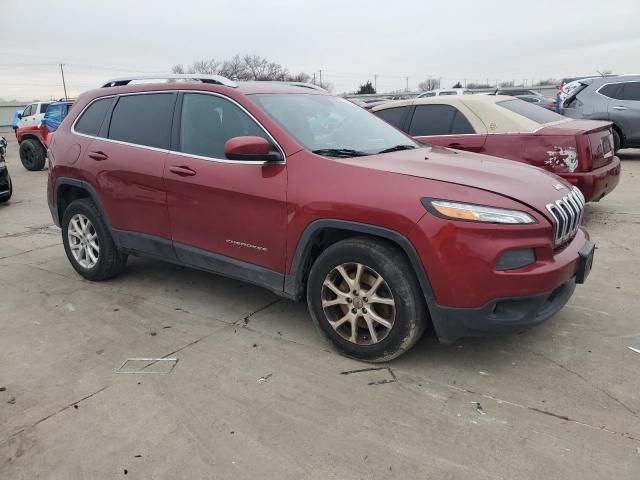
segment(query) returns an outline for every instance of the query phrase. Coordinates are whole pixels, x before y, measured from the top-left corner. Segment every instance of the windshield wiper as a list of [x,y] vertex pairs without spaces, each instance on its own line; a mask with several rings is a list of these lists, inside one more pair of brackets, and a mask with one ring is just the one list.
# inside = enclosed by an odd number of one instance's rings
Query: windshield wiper
[[342,148],[327,148],[325,149],[320,149],[314,150],[311,152],[320,155],[330,156],[337,157],[350,157],[365,156],[369,155],[368,153],[352,149]]
[[388,153],[397,151],[414,149],[417,147],[413,145],[396,145],[396,146],[385,149],[378,152],[378,154]]

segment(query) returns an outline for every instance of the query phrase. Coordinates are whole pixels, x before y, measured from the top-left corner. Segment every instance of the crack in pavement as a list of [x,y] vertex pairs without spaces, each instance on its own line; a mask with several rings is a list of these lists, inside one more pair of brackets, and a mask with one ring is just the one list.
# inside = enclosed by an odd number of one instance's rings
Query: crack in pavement
[[67,410],[70,408],[80,404],[80,403],[93,397],[104,391],[109,388],[109,386],[105,386],[92,393],[85,396],[75,401],[70,403],[48,415],[36,421],[32,424],[28,426],[22,428],[15,432],[11,434],[6,438],[0,442],[0,446],[2,446],[9,442],[13,438],[22,433],[34,428],[40,424]]
[[22,255],[52,247],[60,246],[61,245],[58,241],[58,243],[41,247],[36,248],[14,254],[1,257],[0,256],[0,260],[11,258]]
[[569,373],[577,377],[591,387],[600,392],[621,406],[635,417],[638,418],[638,412],[634,411],[634,410],[605,389],[593,384],[587,379],[584,376],[560,363],[540,352],[535,351],[531,350],[525,350],[530,353],[545,359],[550,362]]
[[234,322],[232,324],[241,326],[246,328],[249,323],[249,319],[253,316],[269,308],[274,305],[283,301],[283,298],[278,298],[274,300],[263,306]]
[[549,411],[505,400],[495,396],[453,385],[445,384],[441,384],[437,382],[432,382],[434,383],[463,392],[475,395],[478,395],[484,398],[492,400],[499,404],[503,403],[512,406],[556,418],[595,430],[602,431],[622,437],[636,442],[640,442],[640,438],[635,437],[626,432],[621,432],[607,428],[603,426],[598,426],[587,423],[559,414]]
[[22,237],[35,235],[39,234],[43,234],[58,235],[59,231],[54,230],[52,231],[48,230],[55,225],[52,224],[43,224],[45,225],[28,226],[26,231],[19,232],[10,234],[1,235],[0,239]]

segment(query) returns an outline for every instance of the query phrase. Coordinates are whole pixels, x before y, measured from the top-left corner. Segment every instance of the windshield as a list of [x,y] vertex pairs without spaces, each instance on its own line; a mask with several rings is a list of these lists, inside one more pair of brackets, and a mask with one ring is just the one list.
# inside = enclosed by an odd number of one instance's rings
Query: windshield
[[[255,94],[250,97],[260,106],[281,126],[308,150],[322,152],[329,150],[341,150],[342,156],[351,156],[377,153],[400,146],[415,148],[422,146],[374,115],[344,99],[326,95],[304,94]],[[355,155],[348,155],[352,150]]]

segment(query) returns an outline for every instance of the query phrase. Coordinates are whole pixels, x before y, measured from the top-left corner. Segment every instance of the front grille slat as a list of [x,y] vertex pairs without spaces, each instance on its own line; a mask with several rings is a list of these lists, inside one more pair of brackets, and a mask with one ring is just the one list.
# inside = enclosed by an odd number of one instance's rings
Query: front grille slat
[[561,199],[547,205],[546,207],[554,221],[554,242],[556,247],[560,246],[573,238],[582,222],[584,211],[585,199],[579,189],[574,187],[569,193]]

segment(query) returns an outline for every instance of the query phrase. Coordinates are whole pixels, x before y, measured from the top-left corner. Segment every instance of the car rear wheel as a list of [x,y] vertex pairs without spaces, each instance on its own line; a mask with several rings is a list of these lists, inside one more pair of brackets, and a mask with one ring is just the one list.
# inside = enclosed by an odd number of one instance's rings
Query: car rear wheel
[[614,129],[613,132],[614,149],[614,153],[617,153],[618,151],[621,147],[621,138],[619,133]]
[[46,152],[43,146],[37,141],[33,139],[27,139],[22,141],[20,145],[19,152],[20,158],[23,165],[27,170],[34,171],[38,171],[44,168],[46,160]]
[[424,332],[427,321],[427,312],[422,294],[412,268],[405,255],[394,245],[382,240],[359,237],[338,242],[326,249],[313,264],[307,284],[307,301],[314,323],[337,350],[349,357],[370,362],[383,362],[395,358],[411,348]]
[[74,201],[68,206],[63,215],[62,226],[63,243],[68,259],[76,271],[86,279],[94,281],[106,280],[118,274],[126,264],[127,256],[119,252],[111,236],[107,226],[99,211],[89,199],[80,199]]

